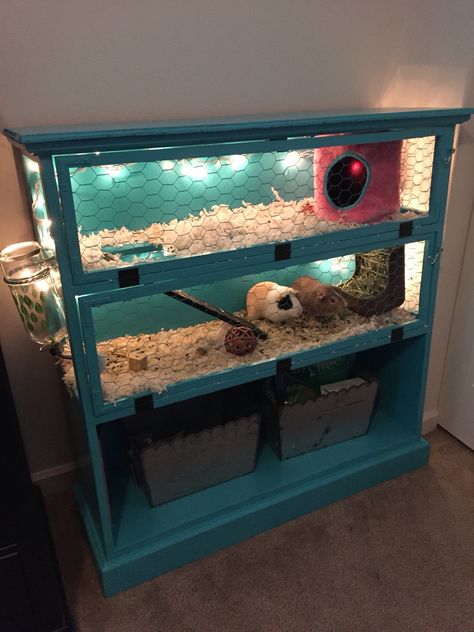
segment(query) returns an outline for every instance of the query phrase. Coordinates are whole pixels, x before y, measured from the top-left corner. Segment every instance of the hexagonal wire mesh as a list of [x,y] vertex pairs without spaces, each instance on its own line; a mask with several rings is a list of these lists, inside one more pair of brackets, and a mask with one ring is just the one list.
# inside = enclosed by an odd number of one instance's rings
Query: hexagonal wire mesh
[[426,137],[401,141],[319,148],[315,150],[260,153],[105,165],[70,169],[70,174],[84,270],[124,266],[160,260],[170,256],[189,256],[293,239],[382,221],[406,219],[428,213],[435,137]]
[[[259,274],[246,276],[186,289],[185,294],[159,293],[135,299],[105,303],[92,308],[96,344],[101,366],[100,375],[104,401],[111,402],[149,390],[160,393],[172,384],[246,364],[253,364],[313,347],[318,347],[390,325],[411,322],[417,315],[425,245],[423,241],[406,245],[336,258]],[[242,356],[238,340],[242,333],[237,330],[245,327],[245,341],[254,340]],[[65,381],[70,387],[74,387],[74,373],[70,363],[65,363]],[[225,317],[213,315],[213,307],[225,310]],[[208,309],[202,312],[202,301]]]

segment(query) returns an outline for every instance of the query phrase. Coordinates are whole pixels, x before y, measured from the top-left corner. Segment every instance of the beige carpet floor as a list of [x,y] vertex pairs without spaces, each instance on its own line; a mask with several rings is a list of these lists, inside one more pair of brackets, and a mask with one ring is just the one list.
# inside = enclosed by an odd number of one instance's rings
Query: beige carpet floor
[[48,500],[48,510],[71,609],[81,632],[474,632],[474,453],[443,431],[438,430],[427,437],[432,443],[431,461],[427,467],[363,492],[108,599],[102,596],[94,565],[71,493],[61,493]]

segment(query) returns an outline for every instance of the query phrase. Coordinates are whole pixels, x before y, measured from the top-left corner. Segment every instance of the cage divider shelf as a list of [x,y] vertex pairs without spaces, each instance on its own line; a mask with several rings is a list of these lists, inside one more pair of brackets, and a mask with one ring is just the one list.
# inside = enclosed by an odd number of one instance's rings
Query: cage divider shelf
[[153,407],[157,408],[226,388],[275,376],[279,371],[278,365],[281,360],[290,360],[292,369],[302,368],[337,357],[373,348],[382,347],[393,342],[392,332],[402,329],[402,339],[409,339],[427,333],[428,325],[418,319],[400,326],[393,326],[359,335],[333,344],[297,352],[267,361],[262,361],[257,364],[236,367],[170,385],[165,392],[159,394],[146,391],[113,403],[102,403],[97,399],[97,416],[94,424],[99,426],[103,423],[107,423],[135,413],[135,399],[145,395],[151,395],[153,399]]
[[[15,148],[19,166],[30,160],[35,168],[25,183],[31,203],[36,190],[31,186],[36,174],[55,233],[45,236],[54,242],[60,270],[77,385],[71,407],[79,410],[70,416],[81,456],[77,498],[105,591],[109,595],[334,501],[427,463],[429,447],[420,435],[443,225],[455,125],[469,119],[473,111],[468,109],[376,111],[358,113],[305,114],[139,125],[10,130],[4,132]],[[163,393],[138,392],[113,404],[103,401],[92,310],[105,302],[145,299],[152,294],[223,282],[242,276],[255,275],[365,251],[425,241],[418,308],[411,318],[328,344],[284,352],[258,363],[237,366],[174,383]],[[134,240],[120,266],[83,269],[78,230],[84,217],[94,217],[94,204],[114,216],[111,229],[143,230],[148,224],[133,225],[117,216],[128,208],[119,201],[141,204],[139,191],[122,193],[120,179],[110,175],[107,186],[113,200],[98,206],[98,187],[73,197],[97,167],[125,162],[128,174],[133,163],[215,157],[261,151],[281,160],[277,152],[312,151],[302,191],[285,175],[283,189],[294,203],[316,195],[317,169],[325,148],[350,146],[394,142],[404,143],[408,138],[416,141],[405,173],[400,172],[400,208],[411,213],[353,227],[342,224],[334,230],[289,238],[284,237],[233,249],[219,249],[190,256],[180,254],[145,263],[133,260],[137,247]],[[259,456],[255,472],[151,509],[120,463],[120,447],[104,445],[104,433],[119,433],[121,417],[135,415],[135,400],[146,394],[155,408],[233,386],[273,376],[282,367],[295,369],[354,352],[368,363],[379,381],[379,392],[368,434],[281,462],[267,446]],[[289,258],[278,261],[278,243],[289,243]],[[247,204],[272,206],[260,191]],[[164,227],[170,210],[163,210],[163,216],[148,221]],[[161,204],[146,200],[143,209],[161,211]],[[231,196],[235,202],[246,198],[237,185]],[[115,469],[104,470],[104,457],[117,461]],[[89,224],[89,235],[108,227],[105,219],[103,226]],[[403,178],[408,178],[408,203],[403,202]],[[212,174],[220,179],[222,164],[213,163]],[[421,191],[420,204],[412,203],[412,191]],[[120,288],[119,274],[128,278],[129,287]],[[159,243],[142,246],[151,254]],[[235,208],[225,197],[216,203]],[[417,140],[428,142],[425,148],[418,146]],[[77,213],[76,202],[86,206]],[[112,243],[111,257],[119,243]]]
[[401,244],[420,239],[433,233],[436,225],[430,224],[427,218],[405,220],[412,223],[412,233],[400,238],[400,228],[405,222],[388,222],[339,232],[329,236],[319,235],[292,240],[291,257],[282,261],[275,259],[275,244],[264,244],[240,249],[173,259],[168,259],[161,262],[137,264],[110,270],[93,270],[86,274],[86,279],[75,283],[77,295],[120,289],[119,273],[132,269],[137,271],[139,280],[138,285],[157,283],[169,284],[172,279],[178,285],[189,282],[190,276],[197,277],[204,282],[235,275],[236,272],[246,273],[250,270],[259,270],[283,268],[289,265],[351,253],[355,249],[372,245],[375,241],[379,244],[391,244],[397,239]]

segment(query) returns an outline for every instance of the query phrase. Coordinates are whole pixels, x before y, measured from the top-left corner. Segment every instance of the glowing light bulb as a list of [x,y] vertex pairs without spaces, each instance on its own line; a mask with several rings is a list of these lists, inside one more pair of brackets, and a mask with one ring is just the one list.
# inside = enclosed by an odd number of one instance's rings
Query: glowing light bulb
[[234,171],[236,171],[244,169],[247,165],[248,161],[245,155],[233,155],[229,157],[229,163],[231,167]]
[[48,279],[39,279],[41,280],[34,281],[33,284],[35,288],[38,292],[48,292],[51,288],[51,284]]
[[289,168],[297,166],[298,162],[299,162],[301,157],[299,153],[296,151],[291,151],[293,152],[288,152],[284,159],[283,160],[283,165],[287,168]]
[[205,179],[208,174],[206,166],[202,163],[194,163],[190,161],[185,161],[182,166],[182,171],[183,175],[187,176],[195,180],[201,180]]
[[40,168],[39,163],[36,162],[30,159],[26,159],[25,162],[27,170],[31,173],[38,173],[40,172]]
[[120,175],[125,166],[118,164],[115,165],[107,165],[103,167],[106,173],[112,177],[116,177]]
[[175,164],[174,163],[172,160],[164,160],[160,162],[161,169],[164,170],[170,170],[174,169]]
[[350,165],[349,170],[350,168],[350,172],[353,177],[357,177],[362,174],[364,170],[364,166],[362,162],[359,160],[353,160]]
[[43,250],[49,253],[55,253],[55,243],[52,237],[51,233],[51,229],[52,223],[50,219],[46,218],[37,218],[36,223],[38,234],[39,241]]

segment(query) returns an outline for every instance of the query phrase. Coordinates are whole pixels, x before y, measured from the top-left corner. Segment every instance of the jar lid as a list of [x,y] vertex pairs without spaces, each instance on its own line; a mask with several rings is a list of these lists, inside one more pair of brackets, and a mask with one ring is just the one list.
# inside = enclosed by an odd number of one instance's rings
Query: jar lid
[[6,247],[0,251],[0,261],[6,261],[4,262],[15,261],[27,257],[33,257],[39,255],[41,252],[41,248],[37,241],[27,241],[13,244]]
[[8,277],[4,278],[5,283],[10,286],[21,285],[26,285],[34,281],[40,280],[50,275],[50,267],[39,267],[36,271],[29,267],[20,266],[20,267],[10,270]]

